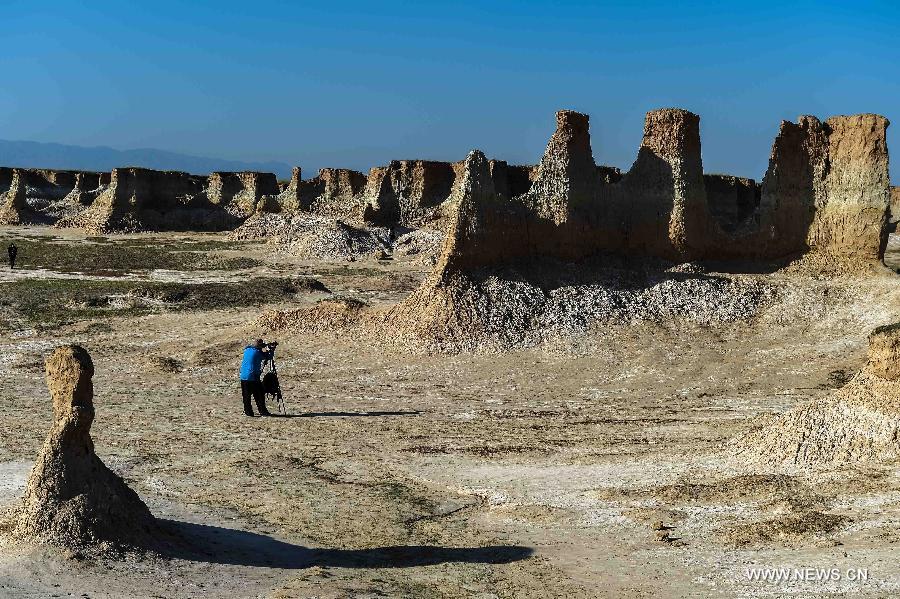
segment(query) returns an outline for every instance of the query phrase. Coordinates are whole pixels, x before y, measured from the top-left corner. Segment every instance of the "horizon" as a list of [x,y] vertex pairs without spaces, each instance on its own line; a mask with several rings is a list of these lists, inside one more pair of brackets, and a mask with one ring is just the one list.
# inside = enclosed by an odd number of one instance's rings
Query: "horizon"
[[[454,10],[391,3],[374,8],[362,2],[297,6],[267,0],[251,7],[233,2],[198,3],[175,10],[173,2],[156,2],[152,7],[103,1],[76,8],[52,2],[36,6],[17,1],[8,3],[2,63],[11,85],[0,90],[0,139],[126,150],[152,149],[206,158],[250,162],[278,162],[302,168],[306,179],[323,167],[367,169],[401,159],[458,161],[472,149],[514,164],[537,164],[555,127],[555,110],[572,109],[590,115],[594,161],[628,170],[637,155],[646,111],[662,107],[681,107],[700,115],[704,170],[762,180],[780,122],[808,113],[824,120],[834,115],[873,112],[892,118],[900,83],[885,77],[900,46],[894,35],[900,9],[886,2],[863,2],[848,8],[838,3],[801,2],[787,9],[769,1],[742,8],[705,6],[697,1],[677,8],[657,1],[615,7],[564,2],[550,9],[539,2],[497,3],[488,7],[465,1]],[[900,147],[900,134],[889,128],[888,143]],[[900,180],[900,167],[892,166],[892,182]]]

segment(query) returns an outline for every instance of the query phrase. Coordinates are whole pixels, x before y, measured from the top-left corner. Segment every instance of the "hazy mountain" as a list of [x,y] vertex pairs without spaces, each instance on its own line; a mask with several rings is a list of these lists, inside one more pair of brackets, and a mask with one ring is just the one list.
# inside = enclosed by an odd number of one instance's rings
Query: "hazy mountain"
[[280,178],[290,178],[292,166],[278,162],[248,162],[195,156],[155,149],[118,150],[107,147],[87,147],[48,143],[0,140],[0,166],[101,171],[108,171],[116,167],[133,166],[164,170],[186,171],[195,174],[207,174],[213,171],[252,171],[273,172]]

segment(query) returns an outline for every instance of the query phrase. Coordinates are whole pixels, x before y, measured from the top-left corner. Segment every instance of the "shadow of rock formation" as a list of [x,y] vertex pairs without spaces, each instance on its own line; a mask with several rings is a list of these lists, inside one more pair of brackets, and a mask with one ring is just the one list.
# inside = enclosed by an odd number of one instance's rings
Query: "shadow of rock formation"
[[233,529],[161,519],[160,524],[174,541],[163,544],[158,543],[145,547],[164,557],[211,563],[286,569],[301,569],[315,566],[353,568],[403,568],[433,565],[452,562],[494,564],[504,564],[528,558],[534,553],[531,548],[519,546],[457,547],[422,546],[395,546],[360,549],[316,549],[284,542],[265,535]]

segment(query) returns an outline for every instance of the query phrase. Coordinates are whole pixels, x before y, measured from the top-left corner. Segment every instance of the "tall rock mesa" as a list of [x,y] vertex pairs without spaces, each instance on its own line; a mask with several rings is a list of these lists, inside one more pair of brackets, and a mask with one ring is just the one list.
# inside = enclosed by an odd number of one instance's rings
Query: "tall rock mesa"
[[453,271],[463,271],[517,258],[525,252],[522,242],[522,231],[515,225],[515,221],[525,218],[509,211],[511,206],[496,194],[491,165],[482,152],[474,149],[465,159],[460,182],[454,189],[453,203],[455,210],[451,217],[441,256],[436,271],[441,279]]
[[768,169],[763,181],[759,213],[761,233],[759,254],[763,257],[779,257],[812,250],[822,253],[868,260],[882,260],[887,239],[887,223],[890,201],[890,186],[886,132],[889,122],[881,115],[864,114],[833,117],[824,122],[812,116],[801,116],[797,123],[783,122],[773,147]]
[[698,115],[682,109],[660,109],[649,112],[645,118],[643,139],[635,162],[621,182],[624,204],[619,208],[625,212],[626,248],[639,254],[682,260],[699,257],[705,249],[709,217],[703,174]]
[[570,220],[575,213],[591,209],[596,200],[596,166],[592,155],[588,115],[568,110],[563,110],[556,113],[557,127],[549,141],[538,168],[536,178],[531,187],[528,197],[535,215],[559,225]]
[[852,116],[838,116],[827,120],[829,168],[825,180],[827,196],[818,202],[816,216],[809,237],[809,247],[832,253],[868,259],[882,259],[887,241],[887,221],[890,203],[890,178],[886,134],[890,122],[884,117],[872,113]]

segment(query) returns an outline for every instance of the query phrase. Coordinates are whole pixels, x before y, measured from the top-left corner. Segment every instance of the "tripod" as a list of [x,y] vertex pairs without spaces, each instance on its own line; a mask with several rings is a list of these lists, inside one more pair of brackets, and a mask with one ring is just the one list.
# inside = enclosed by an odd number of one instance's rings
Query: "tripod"
[[273,352],[270,362],[270,370],[263,376],[262,383],[266,399],[271,395],[274,400],[276,400],[279,410],[282,415],[286,415],[286,408],[277,374],[277,369]]

